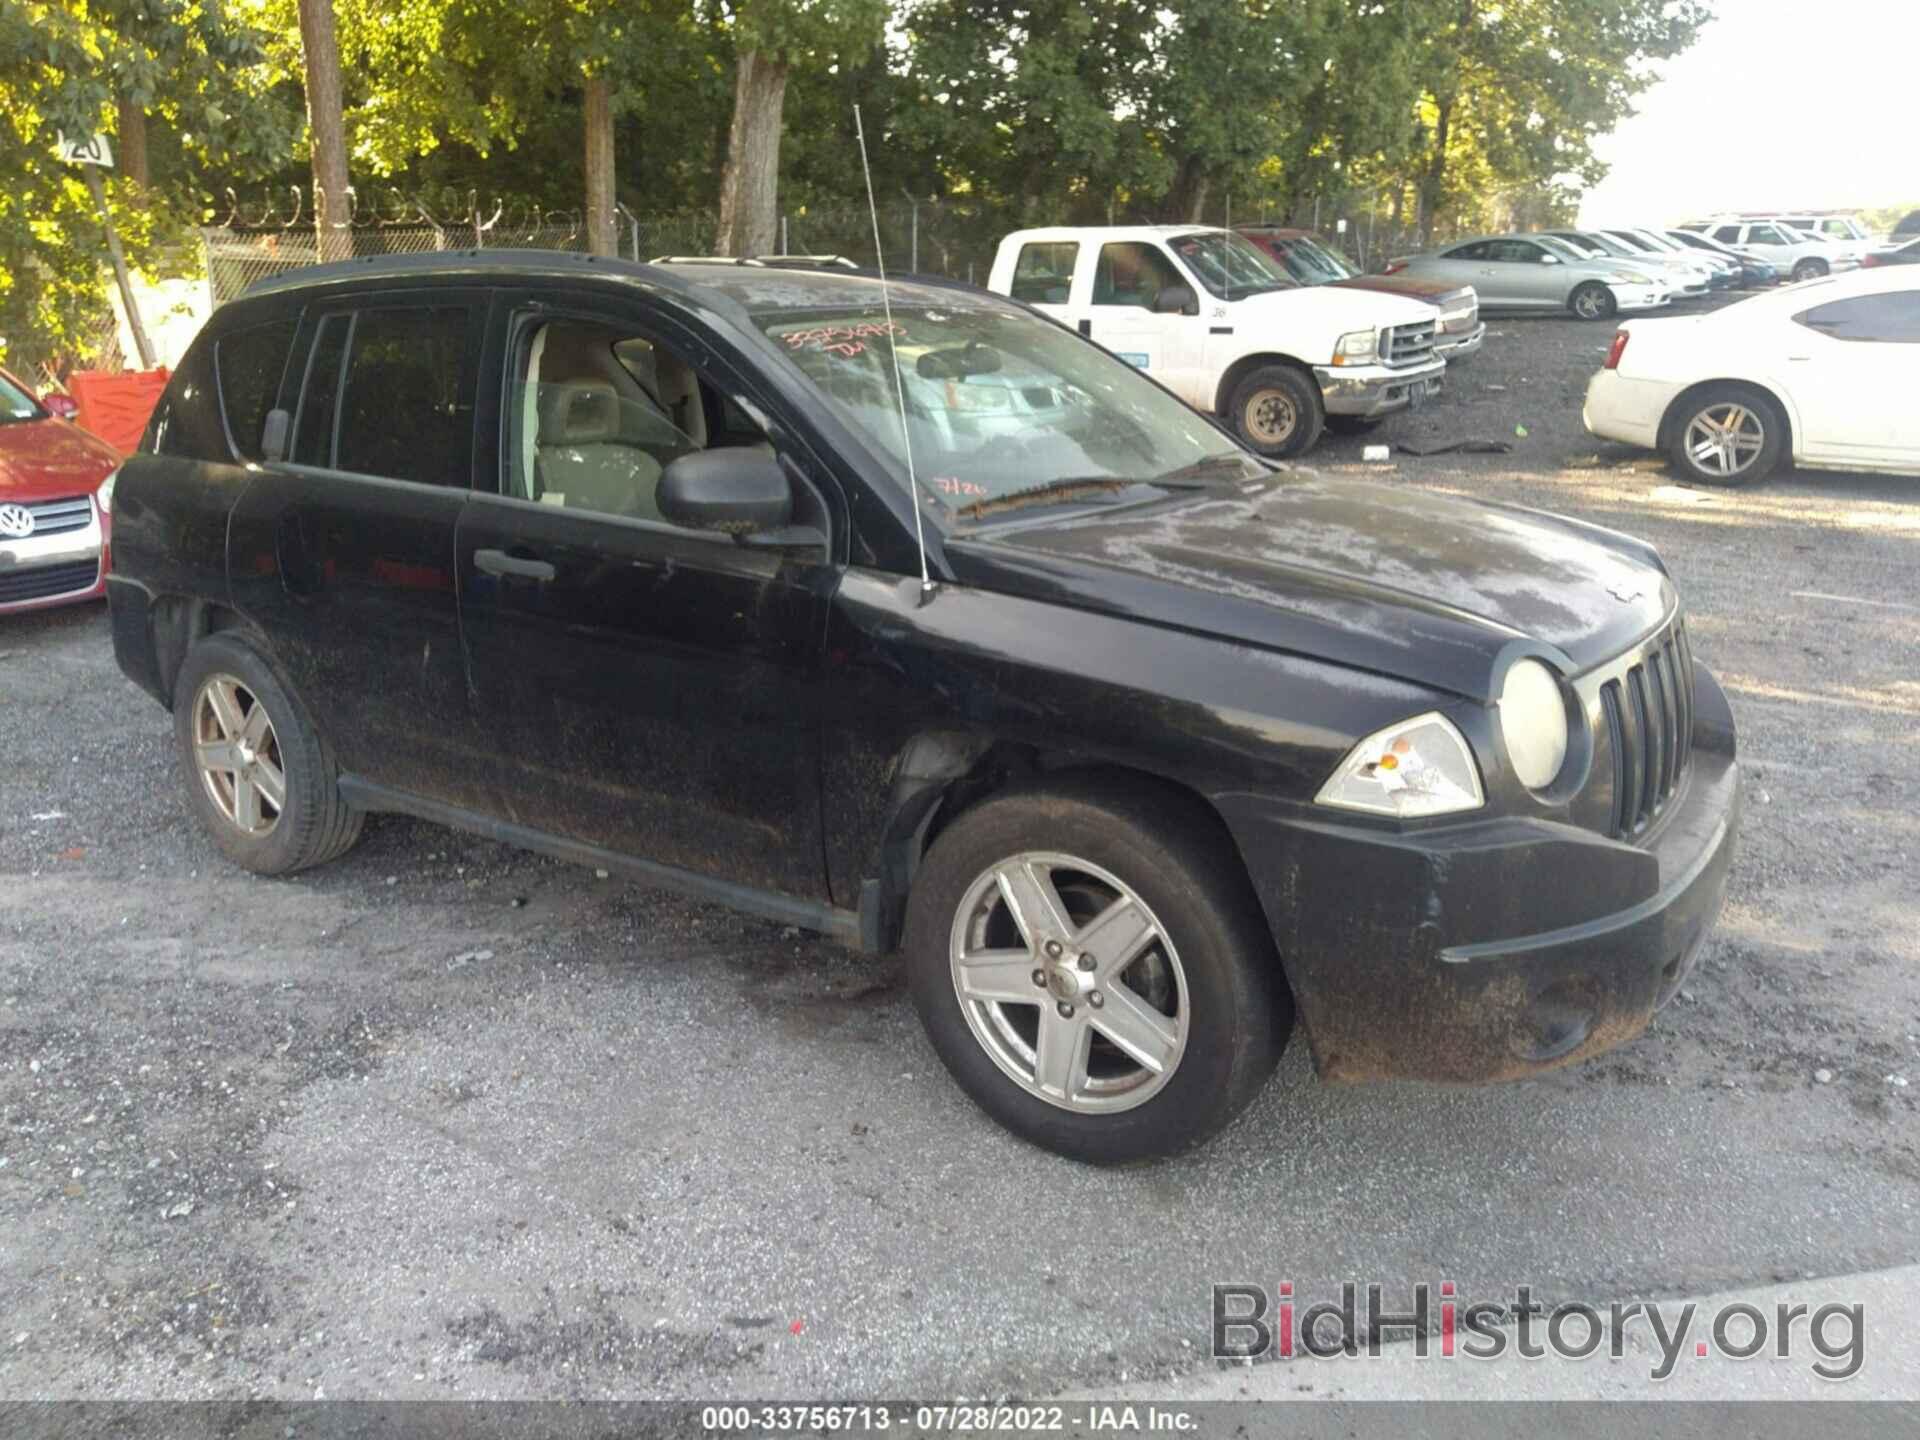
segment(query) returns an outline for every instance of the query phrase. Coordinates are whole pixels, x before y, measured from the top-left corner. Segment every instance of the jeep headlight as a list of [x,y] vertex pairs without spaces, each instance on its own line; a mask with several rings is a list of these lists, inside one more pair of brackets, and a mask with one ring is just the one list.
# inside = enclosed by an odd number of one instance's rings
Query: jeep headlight
[[1518,778],[1532,790],[1545,789],[1559,776],[1568,748],[1567,708],[1561,685],[1553,672],[1537,660],[1523,659],[1510,666],[1496,707],[1510,762]]
[[1377,330],[1370,329],[1346,333],[1336,342],[1332,363],[1337,366],[1361,363],[1375,358],[1377,353]]
[[1429,712],[1371,734],[1349,752],[1315,798],[1319,804],[1402,818],[1415,818],[1475,809],[1485,804],[1480,775],[1468,745],[1456,727],[1442,715]]

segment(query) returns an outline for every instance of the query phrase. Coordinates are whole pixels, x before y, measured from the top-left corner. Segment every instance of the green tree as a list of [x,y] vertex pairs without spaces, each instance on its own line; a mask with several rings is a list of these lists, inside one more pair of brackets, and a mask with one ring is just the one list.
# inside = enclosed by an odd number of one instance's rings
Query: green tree
[[1710,13],[1695,0],[1405,0],[1416,7],[1426,88],[1420,102],[1421,150],[1417,184],[1420,228],[1429,239],[1440,216],[1487,189],[1544,185],[1566,175],[1592,185],[1605,174],[1593,153],[1593,142],[1632,112],[1632,102],[1655,78],[1648,62],[1671,58],[1692,43]]
[[276,91],[260,32],[211,6],[177,0],[15,0],[0,6],[0,349],[39,358],[83,359],[96,341],[105,307],[101,270],[106,251],[100,220],[80,174],[53,157],[56,133],[112,135],[122,168],[107,177],[107,200],[132,260],[147,269],[179,265],[178,242],[199,213],[206,177],[214,172],[239,180],[269,172],[285,152],[292,118]]

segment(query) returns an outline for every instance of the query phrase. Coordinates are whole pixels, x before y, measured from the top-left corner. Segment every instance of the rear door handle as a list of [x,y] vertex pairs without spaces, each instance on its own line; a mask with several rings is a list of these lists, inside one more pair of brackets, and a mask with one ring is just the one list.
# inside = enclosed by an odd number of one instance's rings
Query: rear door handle
[[552,581],[556,575],[555,567],[551,563],[539,560],[516,557],[497,549],[481,549],[474,552],[474,563],[480,571],[494,576],[524,578],[542,582]]

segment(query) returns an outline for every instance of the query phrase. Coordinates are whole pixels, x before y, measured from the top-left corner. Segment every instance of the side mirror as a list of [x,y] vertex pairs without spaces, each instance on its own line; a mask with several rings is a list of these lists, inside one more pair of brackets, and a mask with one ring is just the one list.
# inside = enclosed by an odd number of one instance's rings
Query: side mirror
[[1561,263],[1559,257],[1551,253],[1543,253],[1540,263],[1550,265],[1557,265]]
[[1182,282],[1161,287],[1152,307],[1154,313],[1167,314],[1197,315],[1200,309],[1197,296],[1191,287]]
[[55,391],[42,397],[41,403],[45,409],[55,416],[64,420],[74,420],[80,411],[76,401],[67,394]]
[[288,443],[291,420],[288,410],[276,408],[269,411],[264,421],[260,445],[263,458],[267,463],[277,463],[285,460],[288,452]]
[[683,527],[740,535],[785,529],[792,521],[793,495],[790,481],[776,458],[757,448],[729,447],[683,454],[667,464],[656,489],[657,506],[663,518]]

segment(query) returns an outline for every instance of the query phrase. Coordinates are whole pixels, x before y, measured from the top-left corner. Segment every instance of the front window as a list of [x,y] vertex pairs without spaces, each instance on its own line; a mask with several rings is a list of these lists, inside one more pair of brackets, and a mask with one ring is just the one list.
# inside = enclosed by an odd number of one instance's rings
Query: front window
[[1216,297],[1225,298],[1292,287],[1292,282],[1283,270],[1265,252],[1239,236],[1227,231],[1209,231],[1180,236],[1171,241],[1171,248],[1199,278],[1202,284]]
[[[1048,503],[1112,506],[1154,499],[1170,488],[1229,482],[1264,470],[1215,426],[1127,365],[1063,328],[1027,313],[959,295],[894,305],[890,322],[878,304],[759,313],[754,320],[837,412],[869,440],[904,489],[908,477],[899,400],[904,399],[912,463],[929,516],[951,527],[990,520],[1007,510]],[[896,398],[896,354],[901,391]]]
[[0,423],[28,421],[44,418],[46,414],[35,398],[22,387],[15,384],[5,374],[0,374]]

